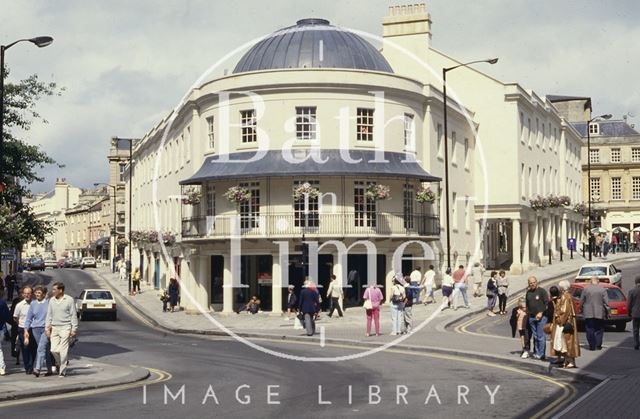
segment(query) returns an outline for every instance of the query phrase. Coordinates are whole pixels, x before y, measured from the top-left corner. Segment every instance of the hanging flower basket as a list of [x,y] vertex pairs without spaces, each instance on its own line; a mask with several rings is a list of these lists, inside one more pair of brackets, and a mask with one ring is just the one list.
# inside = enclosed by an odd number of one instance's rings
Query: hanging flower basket
[[428,188],[423,188],[416,193],[416,201],[420,203],[431,203],[435,202],[436,196],[434,192],[429,188],[427,187]]
[[175,237],[175,235],[171,232],[163,232],[162,234],[162,238],[163,242],[166,246],[170,246],[174,244],[176,240]]
[[157,243],[158,241],[158,232],[154,230],[152,230],[146,232],[146,241],[150,243]]
[[232,203],[237,205],[248,201],[251,197],[251,192],[247,189],[243,187],[239,186],[233,186],[228,189],[223,195]]
[[579,203],[574,206],[573,211],[580,214],[585,217],[589,215],[588,212],[588,207],[583,203]]
[[533,210],[538,211],[545,210],[543,209],[549,208],[550,204],[548,198],[544,198],[540,196],[538,196],[535,198],[530,199],[530,206]]
[[371,200],[383,200],[390,199],[390,190],[389,186],[380,184],[372,184],[367,188],[366,193],[367,198]]
[[293,196],[295,201],[300,201],[305,199],[305,195],[312,199],[318,197],[319,193],[319,190],[311,185],[310,183],[306,182],[299,186],[294,189]]
[[562,206],[569,207],[571,204],[571,200],[569,196],[559,196],[559,199],[561,203]]
[[196,205],[200,203],[202,196],[200,190],[195,188],[196,187],[190,187],[185,190],[185,191],[182,198],[182,203],[186,205]]
[[124,247],[128,246],[129,242],[125,237],[120,237],[119,239],[118,237],[116,244],[117,242],[117,247]]
[[550,195],[546,198],[549,205],[549,208],[557,208],[562,206],[563,205],[560,199],[560,197],[552,195]]

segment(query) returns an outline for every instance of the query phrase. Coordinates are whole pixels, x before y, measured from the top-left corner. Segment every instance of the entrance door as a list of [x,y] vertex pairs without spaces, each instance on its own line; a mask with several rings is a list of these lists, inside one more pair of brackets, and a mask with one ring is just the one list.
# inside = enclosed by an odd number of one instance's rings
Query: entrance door
[[211,279],[210,277],[211,285],[210,302],[214,310],[221,310],[223,303],[223,284],[224,262],[224,257],[220,255],[212,255],[210,259],[211,269]]
[[155,260],[154,281],[154,288],[159,290],[160,286],[160,260],[157,254],[155,256]]

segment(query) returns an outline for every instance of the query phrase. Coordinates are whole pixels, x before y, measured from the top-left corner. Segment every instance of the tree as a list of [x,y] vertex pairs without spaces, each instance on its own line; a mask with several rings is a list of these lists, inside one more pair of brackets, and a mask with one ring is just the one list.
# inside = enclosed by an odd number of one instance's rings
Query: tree
[[34,182],[40,182],[44,180],[36,171],[48,164],[58,164],[38,146],[27,143],[24,139],[18,137],[19,133],[27,133],[35,120],[46,124],[47,122],[36,110],[36,105],[40,99],[47,96],[60,95],[64,90],[52,82],[47,83],[40,81],[37,75],[33,75],[16,83],[6,83],[9,72],[5,66],[4,76],[5,80],[4,93],[4,154],[0,156],[3,160],[3,180],[6,188],[0,194],[0,248],[19,248],[28,241],[43,242],[45,237],[55,230],[49,222],[37,219],[31,208],[23,203],[23,198],[30,196],[28,186]]

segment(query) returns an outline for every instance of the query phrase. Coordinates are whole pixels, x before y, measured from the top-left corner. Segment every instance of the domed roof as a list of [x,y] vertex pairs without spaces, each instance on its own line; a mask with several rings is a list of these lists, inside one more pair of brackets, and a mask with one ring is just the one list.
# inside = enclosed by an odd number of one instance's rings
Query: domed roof
[[329,24],[329,21],[322,19],[303,19],[298,21],[296,25],[279,30],[254,45],[240,60],[233,71],[235,73],[272,69],[289,68],[340,68],[369,70],[393,73],[391,66],[377,49],[361,37],[351,32]]

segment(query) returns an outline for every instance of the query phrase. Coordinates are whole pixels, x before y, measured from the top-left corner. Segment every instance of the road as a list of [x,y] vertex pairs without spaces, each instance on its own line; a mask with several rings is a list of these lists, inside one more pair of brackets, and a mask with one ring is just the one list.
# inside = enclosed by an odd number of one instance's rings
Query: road
[[[96,359],[101,362],[124,366],[137,365],[164,371],[170,379],[162,383],[131,388],[123,391],[99,392],[78,397],[0,404],[0,414],[5,417],[46,415],[48,419],[73,417],[114,418],[285,417],[311,416],[317,418],[341,417],[347,415],[372,418],[399,416],[408,417],[530,417],[576,398],[590,387],[586,384],[569,384],[569,380],[541,375],[524,369],[459,357],[398,350],[390,350],[363,358],[336,363],[303,362],[274,357],[227,338],[169,334],[146,325],[121,303],[118,321],[82,321],[79,330],[80,341],[72,353]],[[77,296],[83,288],[103,287],[102,279],[88,270],[65,269],[28,274],[28,282],[49,284],[62,280],[66,285],[68,295]],[[311,344],[263,340],[260,345],[302,356],[341,355],[354,350],[347,346]],[[69,374],[74,374],[72,361]],[[536,397],[522,397],[533,393]]]
[[[510,301],[507,309],[508,314],[504,316],[499,315],[495,317],[481,316],[477,316],[471,323],[464,326],[464,331],[473,334],[488,335],[507,340],[512,344],[511,329],[509,322],[510,315],[514,302],[510,296]],[[614,349],[620,351],[619,356],[632,356],[633,346],[631,331],[631,323],[627,323],[626,330],[622,332],[618,331],[612,326],[606,326],[603,347]],[[621,269],[623,277],[622,287],[625,294],[634,286],[635,277],[640,275],[640,265],[636,259],[632,261],[620,262],[615,264],[617,268]],[[589,367],[595,372],[607,375],[611,374],[611,364],[603,361]],[[588,348],[586,336],[583,329],[579,328],[579,336],[582,349]],[[547,289],[553,284],[557,284],[559,280],[552,283],[545,282],[543,286]],[[519,351],[514,350],[514,354]]]

